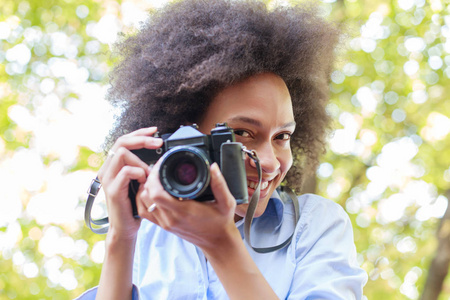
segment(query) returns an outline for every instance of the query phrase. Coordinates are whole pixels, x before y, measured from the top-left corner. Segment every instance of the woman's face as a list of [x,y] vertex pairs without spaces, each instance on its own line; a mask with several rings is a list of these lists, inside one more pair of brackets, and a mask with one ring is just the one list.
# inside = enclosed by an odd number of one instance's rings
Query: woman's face
[[[245,145],[248,149],[256,151],[262,167],[262,178],[260,198],[258,206],[255,213],[255,217],[259,216],[264,212],[269,199],[275,188],[279,186],[292,164],[292,157],[290,145],[290,137],[295,129],[295,125],[290,94],[283,80],[278,76],[272,73],[266,73],[253,76],[243,81],[225,88],[214,98],[199,126],[200,131],[209,135],[216,123],[225,122],[234,129],[237,141]],[[254,187],[258,180],[258,174],[254,162],[247,158],[245,163],[247,176],[247,182],[249,197],[255,192]],[[238,219],[244,217],[249,204],[237,205],[236,212]]]

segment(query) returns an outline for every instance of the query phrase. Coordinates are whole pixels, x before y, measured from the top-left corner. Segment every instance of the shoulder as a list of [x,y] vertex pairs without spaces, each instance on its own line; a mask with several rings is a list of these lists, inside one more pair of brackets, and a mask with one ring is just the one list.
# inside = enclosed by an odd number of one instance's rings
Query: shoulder
[[[352,225],[349,217],[341,205],[318,195],[306,194],[298,197],[300,212],[300,219],[296,228],[295,239],[291,245],[291,258],[296,266],[295,281],[291,290],[292,299],[304,299],[308,298],[321,299],[362,299],[362,288],[367,280],[367,276],[364,270],[360,268],[356,258],[356,248],[354,242]],[[309,274],[305,278],[303,274]]]
[[302,256],[312,249],[319,251],[323,251],[330,252],[330,245],[333,245],[334,249],[332,252],[338,251],[340,249],[344,252],[350,248],[354,248],[353,231],[351,220],[341,205],[330,200],[317,195],[309,194],[298,196],[300,215],[299,223],[297,223],[294,246],[298,255]]
[[318,195],[312,194],[304,194],[299,196],[298,197],[300,216],[299,225],[306,226],[312,223],[322,223],[347,222],[351,222],[347,214],[341,205],[328,199]]

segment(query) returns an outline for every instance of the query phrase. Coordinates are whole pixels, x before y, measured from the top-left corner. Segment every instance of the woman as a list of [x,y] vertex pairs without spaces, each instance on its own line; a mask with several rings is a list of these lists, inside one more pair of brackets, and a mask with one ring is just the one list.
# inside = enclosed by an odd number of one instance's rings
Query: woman
[[[152,15],[143,30],[117,44],[120,60],[112,75],[112,87],[108,98],[123,110],[105,148],[112,150],[98,174],[107,198],[110,226],[106,240],[106,252],[99,287],[84,294],[81,299],[123,299],[328,299],[361,299],[366,275],[356,264],[351,224],[343,209],[333,202],[314,195],[298,196],[300,217],[295,226],[293,207],[283,204],[276,189],[283,181],[298,191],[308,170],[313,170],[322,151],[329,120],[325,110],[328,80],[338,33],[334,27],[319,17],[315,6],[283,7],[270,10],[260,1],[190,0],[168,5]],[[164,191],[159,178],[159,162],[152,166],[146,164],[130,151],[141,148],[158,149],[164,142],[153,135],[157,132],[174,132],[181,125],[197,124],[200,131],[208,135],[218,122],[226,122],[233,128],[237,141],[258,153],[262,172],[261,191],[252,228],[252,245],[267,247],[279,244],[293,233],[292,241],[287,247],[264,254],[256,253],[242,238],[243,224],[248,204],[237,205],[217,165],[211,165],[211,187],[215,200],[211,202],[179,201]],[[254,194],[258,175],[255,163],[247,157],[245,164],[249,197]],[[133,217],[128,191],[130,180],[136,180],[141,184],[136,197],[139,219]]]

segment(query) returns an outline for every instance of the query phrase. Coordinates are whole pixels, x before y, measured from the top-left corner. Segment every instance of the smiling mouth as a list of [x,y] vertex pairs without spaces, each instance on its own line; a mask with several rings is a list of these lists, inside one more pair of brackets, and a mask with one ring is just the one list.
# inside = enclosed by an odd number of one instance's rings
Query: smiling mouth
[[[257,185],[257,182],[247,180],[247,186],[252,189],[256,189]],[[261,190],[265,190],[268,186],[269,184],[270,183],[266,181],[261,183]]]

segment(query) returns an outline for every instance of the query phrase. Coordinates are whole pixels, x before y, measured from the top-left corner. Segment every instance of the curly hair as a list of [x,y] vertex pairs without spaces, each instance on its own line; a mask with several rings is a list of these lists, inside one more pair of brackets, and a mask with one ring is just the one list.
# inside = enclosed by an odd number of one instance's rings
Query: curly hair
[[329,79],[333,65],[335,48],[339,38],[339,32],[336,26],[320,17],[319,8],[311,2],[291,7],[279,7],[270,9],[261,1],[203,0],[188,0],[168,4],[162,9],[151,12],[148,20],[137,33],[122,38],[115,46],[113,54],[117,55],[118,61],[111,74],[111,87],[108,93],[108,100],[122,111],[105,143],[105,149],[110,148],[117,138],[126,133],[148,126],[157,126],[160,132],[173,132],[182,124],[199,123],[213,97],[224,88],[258,73],[271,72],[281,77],[285,82],[291,95],[294,115],[297,126],[291,141],[294,163],[286,178],[288,184],[295,189],[300,189],[304,175],[309,170],[314,170],[325,147],[325,137],[330,123],[325,108],[328,99]]

